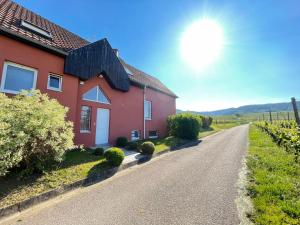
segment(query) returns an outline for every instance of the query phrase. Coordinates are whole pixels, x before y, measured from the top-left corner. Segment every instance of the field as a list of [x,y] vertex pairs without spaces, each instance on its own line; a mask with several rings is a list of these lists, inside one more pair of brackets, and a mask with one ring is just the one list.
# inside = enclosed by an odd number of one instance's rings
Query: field
[[[213,119],[215,124],[222,123],[231,123],[229,122],[243,124],[260,120],[264,120],[269,121],[270,119],[270,113],[268,112],[264,112],[266,113],[257,113],[239,114],[233,115],[217,116],[213,116]],[[294,114],[293,112],[288,112],[284,111],[286,112],[271,112],[271,116],[273,121],[280,120],[293,120],[295,119]]]

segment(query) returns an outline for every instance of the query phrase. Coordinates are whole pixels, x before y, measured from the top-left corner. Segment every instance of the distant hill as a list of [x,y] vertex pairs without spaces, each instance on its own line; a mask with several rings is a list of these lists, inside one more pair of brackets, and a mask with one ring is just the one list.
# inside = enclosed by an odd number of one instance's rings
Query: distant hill
[[[284,103],[274,103],[266,104],[248,105],[242,106],[235,108],[230,108],[219,110],[213,111],[197,112],[193,111],[193,113],[201,114],[206,115],[216,116],[231,115],[238,114],[257,113],[267,112],[270,110],[273,112],[293,111],[292,105],[289,101]],[[300,101],[297,101],[297,105],[299,110],[300,110]],[[184,112],[184,111],[177,109],[177,113],[179,113]]]

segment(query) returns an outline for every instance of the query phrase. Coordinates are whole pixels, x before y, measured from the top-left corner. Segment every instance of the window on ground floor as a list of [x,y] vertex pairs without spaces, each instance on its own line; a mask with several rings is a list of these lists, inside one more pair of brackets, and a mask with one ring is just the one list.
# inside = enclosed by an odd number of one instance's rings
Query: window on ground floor
[[16,94],[23,90],[28,90],[35,89],[36,87],[37,74],[37,70],[32,68],[17,64],[9,62],[5,62],[4,64],[2,77],[0,91],[7,93]]
[[133,141],[141,139],[140,138],[140,134],[142,133],[138,130],[133,130],[131,133],[131,140]]
[[144,103],[144,118],[147,120],[151,120],[152,116],[152,105],[151,101],[149,101],[145,100]]
[[156,130],[151,130],[153,131],[149,131],[149,138],[154,138],[152,139],[157,138],[158,138],[158,131]]
[[80,128],[80,132],[83,133],[89,133],[91,130],[91,107],[86,106],[82,106],[81,111]]

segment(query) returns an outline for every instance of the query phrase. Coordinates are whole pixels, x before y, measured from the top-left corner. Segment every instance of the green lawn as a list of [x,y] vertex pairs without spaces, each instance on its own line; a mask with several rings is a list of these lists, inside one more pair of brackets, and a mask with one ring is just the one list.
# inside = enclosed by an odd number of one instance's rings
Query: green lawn
[[59,187],[63,185],[72,183],[76,181],[87,177],[91,175],[99,172],[109,167],[106,162],[104,158],[100,156],[95,156],[89,152],[85,151],[74,150],[67,153],[64,161],[57,168],[49,169],[46,173],[39,176],[33,176],[27,179],[19,179],[15,176],[11,175],[10,177],[4,178],[0,178],[0,207],[7,206],[37,195],[42,193]]
[[250,125],[249,140],[250,144],[249,149],[249,154],[247,158],[247,164],[250,171],[249,178],[250,182],[249,189],[249,193],[253,201],[255,213],[251,218],[255,224],[265,225],[266,224],[300,224],[300,164],[295,162],[293,155],[288,153],[282,148],[277,146],[266,133],[263,132],[253,125]]

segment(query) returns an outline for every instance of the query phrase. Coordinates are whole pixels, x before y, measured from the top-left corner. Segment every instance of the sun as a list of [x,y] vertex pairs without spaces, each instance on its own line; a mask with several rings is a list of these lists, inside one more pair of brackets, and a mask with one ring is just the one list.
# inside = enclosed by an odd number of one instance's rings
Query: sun
[[194,69],[200,71],[217,59],[221,52],[223,47],[224,41],[223,31],[220,25],[216,21],[208,19],[203,19],[196,22],[189,26],[183,34],[181,40],[181,53],[183,60],[187,63]]

